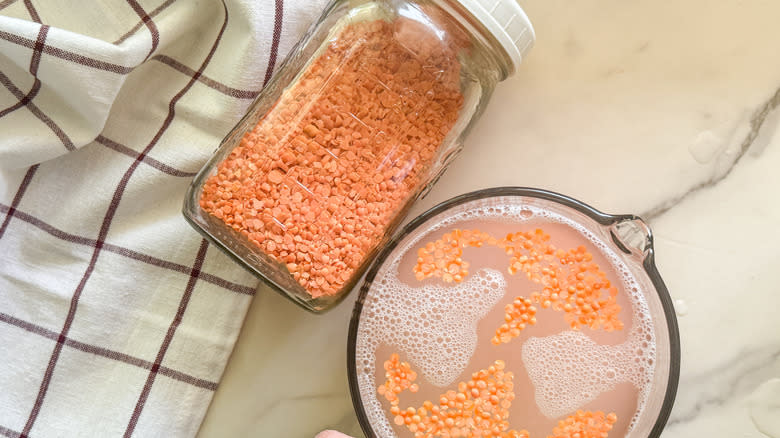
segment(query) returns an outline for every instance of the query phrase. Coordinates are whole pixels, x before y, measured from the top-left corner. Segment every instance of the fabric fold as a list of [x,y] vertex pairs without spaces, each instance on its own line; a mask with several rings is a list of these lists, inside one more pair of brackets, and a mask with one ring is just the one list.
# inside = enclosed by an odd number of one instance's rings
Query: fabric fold
[[111,0],[82,4],[28,0],[0,1],[0,155],[0,401],[0,437],[95,436],[192,436],[196,433],[223,372],[258,281],[190,228],[180,213],[188,183],[261,90],[266,78],[319,12],[325,2],[225,0],[194,2],[167,0]]

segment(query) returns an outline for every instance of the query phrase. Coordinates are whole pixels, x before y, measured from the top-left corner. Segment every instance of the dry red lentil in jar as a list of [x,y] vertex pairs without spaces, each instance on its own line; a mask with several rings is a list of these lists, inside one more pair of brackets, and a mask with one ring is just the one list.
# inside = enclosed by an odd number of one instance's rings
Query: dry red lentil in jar
[[[437,1],[411,2],[356,2],[336,1],[278,75],[288,79],[277,79],[260,97],[262,116],[245,118],[195,180],[185,205],[185,216],[202,232],[310,310],[324,310],[353,286],[377,247],[395,227],[410,204],[443,169],[473,121],[481,111],[496,83],[512,72],[522,53],[509,53],[490,31],[476,29],[469,10],[441,8]],[[528,49],[528,35],[518,40]],[[440,3],[456,5],[460,2],[449,0]],[[517,23],[528,23],[524,15]],[[276,281],[286,275],[290,280]]]
[[417,187],[434,159],[438,147],[457,119],[464,100],[459,88],[459,64],[453,50],[432,50],[425,53],[412,53],[392,37],[395,26],[381,19],[347,26],[311,65],[271,112],[243,137],[240,143],[218,167],[218,171],[206,181],[200,201],[201,207],[242,234],[276,260],[285,264],[296,280],[314,297],[337,294],[383,236],[386,228]]

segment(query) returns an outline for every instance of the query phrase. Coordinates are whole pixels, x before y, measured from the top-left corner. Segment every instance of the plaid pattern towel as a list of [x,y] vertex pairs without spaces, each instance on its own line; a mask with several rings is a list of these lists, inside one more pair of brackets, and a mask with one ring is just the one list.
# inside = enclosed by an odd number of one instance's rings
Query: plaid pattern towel
[[264,85],[276,65],[324,7],[324,1],[242,0],[117,0],[58,2],[38,0],[0,0],[0,243],[0,437],[194,436],[226,364],[257,282],[190,229],[179,214],[185,190],[193,176]]

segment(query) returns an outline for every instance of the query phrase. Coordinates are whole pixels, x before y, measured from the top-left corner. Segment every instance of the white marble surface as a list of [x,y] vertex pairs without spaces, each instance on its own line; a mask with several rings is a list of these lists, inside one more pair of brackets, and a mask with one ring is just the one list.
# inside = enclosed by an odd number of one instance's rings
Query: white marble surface
[[[411,214],[415,215],[439,202],[466,191],[498,185],[536,186],[568,194],[609,213],[640,213],[655,231],[658,266],[675,300],[679,300],[682,358],[680,389],[664,438],[711,437],[764,437],[750,418],[762,384],[780,375],[780,284],[776,276],[780,268],[780,135],[777,131],[780,97],[780,2],[773,0],[683,0],[679,1],[619,0],[523,0],[523,5],[537,29],[537,45],[518,74],[501,85],[483,118],[470,137],[463,155]],[[261,290],[252,304],[238,344],[201,431],[201,436],[311,437],[326,427],[361,436],[351,404],[346,375],[346,336],[354,294],[330,313],[318,317],[304,312],[271,291]]]

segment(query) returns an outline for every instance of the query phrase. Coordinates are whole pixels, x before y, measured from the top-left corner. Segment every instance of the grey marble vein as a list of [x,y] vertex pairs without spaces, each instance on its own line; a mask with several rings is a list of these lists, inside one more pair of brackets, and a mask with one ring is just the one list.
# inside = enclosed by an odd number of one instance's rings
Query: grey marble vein
[[[721,406],[726,403],[733,401],[740,395],[746,395],[767,379],[775,377],[780,367],[780,349],[766,353],[764,348],[735,356],[734,359],[716,368],[687,380],[684,387],[689,387],[693,384],[699,387],[718,388],[714,394],[706,394],[707,388],[698,391],[701,396],[694,404],[683,411],[679,407],[686,400],[678,400],[678,409],[666,425],[669,428],[695,420],[704,409]],[[678,394],[678,397],[684,399],[686,394]]]
[[692,187],[684,193],[647,210],[639,215],[645,220],[649,221],[662,215],[681,202],[700,190],[715,186],[728,176],[753,145],[769,115],[780,105],[780,88],[778,88],[773,95],[756,110],[750,120],[750,130],[742,142],[739,149],[736,154],[734,159],[727,170],[715,176]]

